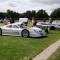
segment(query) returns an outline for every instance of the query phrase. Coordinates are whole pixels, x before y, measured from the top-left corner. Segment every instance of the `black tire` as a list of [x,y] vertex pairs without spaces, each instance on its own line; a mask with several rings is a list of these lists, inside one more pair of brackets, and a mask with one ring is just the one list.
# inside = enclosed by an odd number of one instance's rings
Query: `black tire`
[[2,30],[0,28],[0,37],[2,34]]
[[55,28],[56,27],[52,26],[51,25],[50,30],[55,30]]
[[21,34],[22,37],[29,37],[30,34],[28,30],[26,29],[24,29]]

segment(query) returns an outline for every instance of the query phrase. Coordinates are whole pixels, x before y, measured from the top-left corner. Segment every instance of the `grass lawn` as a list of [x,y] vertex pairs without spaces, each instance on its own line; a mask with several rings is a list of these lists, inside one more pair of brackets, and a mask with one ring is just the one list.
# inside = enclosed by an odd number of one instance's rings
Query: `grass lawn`
[[41,52],[47,47],[51,44],[58,40],[60,37],[60,31],[51,31],[48,35],[47,33],[48,36],[47,37],[39,38],[26,38],[22,37],[10,36],[0,36],[0,60],[28,60],[34,56]]
[[56,51],[56,52],[51,55],[47,60],[60,60],[60,46]]
[[1,23],[0,22],[0,26],[3,26],[5,24]]

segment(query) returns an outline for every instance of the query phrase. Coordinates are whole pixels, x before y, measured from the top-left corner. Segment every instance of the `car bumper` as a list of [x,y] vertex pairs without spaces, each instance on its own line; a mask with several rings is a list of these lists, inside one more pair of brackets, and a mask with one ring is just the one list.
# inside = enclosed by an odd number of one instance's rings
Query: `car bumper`
[[33,33],[35,34],[30,34],[30,37],[40,37],[45,36],[45,33],[41,34]]

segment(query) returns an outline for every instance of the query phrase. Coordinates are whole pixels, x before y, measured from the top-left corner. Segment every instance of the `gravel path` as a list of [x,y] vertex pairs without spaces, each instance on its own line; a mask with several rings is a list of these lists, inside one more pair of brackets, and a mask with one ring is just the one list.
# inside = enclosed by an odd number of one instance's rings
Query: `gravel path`
[[31,60],[47,60],[47,58],[51,56],[53,52],[54,53],[56,50],[57,49],[58,49],[60,45],[60,40],[58,40],[58,41],[54,43],[48,47],[35,57]]

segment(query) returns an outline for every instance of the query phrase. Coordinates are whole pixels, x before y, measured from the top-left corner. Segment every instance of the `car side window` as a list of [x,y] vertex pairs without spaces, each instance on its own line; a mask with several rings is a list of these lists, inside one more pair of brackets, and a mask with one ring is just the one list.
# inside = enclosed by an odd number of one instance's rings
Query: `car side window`
[[12,25],[9,25],[5,27],[12,28]]
[[23,25],[18,24],[19,27],[22,28],[23,28]]
[[18,26],[14,25],[12,25],[12,28],[20,28]]

